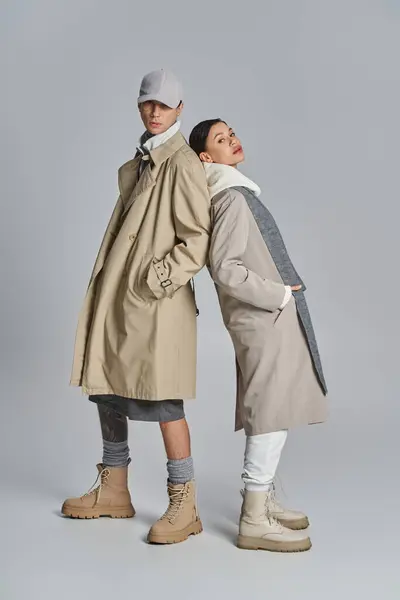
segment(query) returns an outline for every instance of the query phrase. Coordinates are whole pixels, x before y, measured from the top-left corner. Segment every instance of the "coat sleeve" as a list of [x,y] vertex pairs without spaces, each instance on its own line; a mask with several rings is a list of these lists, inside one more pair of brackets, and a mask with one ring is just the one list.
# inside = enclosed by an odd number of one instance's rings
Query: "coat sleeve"
[[223,198],[219,200],[213,211],[213,227],[210,250],[210,264],[212,277],[216,284],[224,289],[226,293],[238,300],[261,309],[272,311],[278,310],[282,305],[285,295],[285,285],[264,278],[247,268],[243,261],[243,257],[247,246],[249,234],[249,216],[245,199],[239,191],[233,190],[227,190]]
[[189,163],[185,166],[177,165],[173,174],[172,195],[172,207],[176,236],[179,242],[168,254],[161,259],[155,258],[149,270],[146,280],[149,287],[157,298],[172,297],[178,289],[188,283],[191,278],[204,267],[207,261],[210,235],[210,200],[204,170],[199,160],[194,163]]

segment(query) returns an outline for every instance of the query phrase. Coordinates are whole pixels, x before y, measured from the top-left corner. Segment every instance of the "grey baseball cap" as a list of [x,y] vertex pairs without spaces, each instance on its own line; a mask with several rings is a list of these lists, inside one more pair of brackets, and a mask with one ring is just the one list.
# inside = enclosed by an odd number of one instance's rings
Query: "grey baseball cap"
[[182,88],[180,83],[172,72],[161,69],[149,73],[144,76],[141,83],[138,100],[138,104],[151,100],[159,102],[164,104],[171,108],[176,108],[182,100]]

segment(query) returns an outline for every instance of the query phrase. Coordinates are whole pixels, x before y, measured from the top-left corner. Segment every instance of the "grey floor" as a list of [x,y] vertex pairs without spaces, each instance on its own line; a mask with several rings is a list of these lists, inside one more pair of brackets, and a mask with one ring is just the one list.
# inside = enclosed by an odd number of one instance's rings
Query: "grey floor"
[[[81,521],[61,518],[58,510],[64,497],[86,491],[95,476],[94,462],[99,458],[99,432],[94,407],[77,393],[68,391],[69,400],[51,402],[49,391],[35,397],[23,382],[14,387],[14,403],[3,432],[10,448],[20,420],[18,402],[24,402],[27,417],[20,429],[24,436],[15,461],[2,464],[0,527],[1,533],[1,598],[5,600],[85,599],[89,596],[101,600],[120,594],[125,597],[174,598],[182,596],[191,600],[205,598],[239,599],[244,597],[314,599],[354,598],[396,600],[400,591],[397,511],[399,494],[397,429],[395,422],[385,423],[383,419],[363,420],[351,409],[334,409],[329,424],[302,429],[292,433],[282,460],[278,484],[285,503],[307,511],[312,522],[311,535],[314,546],[309,553],[289,555],[242,551],[234,546],[240,502],[240,473],[243,436],[232,432],[222,398],[224,385],[216,389],[214,419],[208,419],[204,385],[200,386],[204,402],[189,405],[188,416],[193,425],[193,446],[199,490],[198,499],[205,532],[184,543],[167,547],[153,547],[144,543],[148,527],[166,508],[164,454],[157,428],[149,424],[130,424],[132,458],[130,484],[137,515],[134,519]],[[45,431],[35,403],[45,400],[47,408]]]

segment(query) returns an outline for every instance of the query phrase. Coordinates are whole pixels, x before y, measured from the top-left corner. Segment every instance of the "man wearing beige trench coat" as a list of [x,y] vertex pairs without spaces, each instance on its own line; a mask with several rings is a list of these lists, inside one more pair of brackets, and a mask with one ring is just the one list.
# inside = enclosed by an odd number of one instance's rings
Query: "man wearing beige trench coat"
[[195,503],[194,477],[189,434],[182,401],[196,396],[196,308],[191,279],[206,263],[209,244],[210,224],[210,202],[205,175],[201,163],[180,132],[178,118],[183,107],[181,86],[173,74],[164,70],[148,73],[142,80],[138,101],[140,115],[147,131],[141,138],[136,157],[119,168],[118,179],[120,195],[103,239],[92,273],[78,324],[71,384],[80,387],[98,407],[103,438],[103,461],[98,466],[100,484],[92,492],[81,497],[67,499],[62,508],[63,515],[80,518],[131,517],[135,514],[127,484],[127,471],[130,460],[127,438],[127,419],[160,422],[167,455],[169,505],[165,514],[150,530],[148,540],[155,543],[174,543],[201,532],[202,528]]

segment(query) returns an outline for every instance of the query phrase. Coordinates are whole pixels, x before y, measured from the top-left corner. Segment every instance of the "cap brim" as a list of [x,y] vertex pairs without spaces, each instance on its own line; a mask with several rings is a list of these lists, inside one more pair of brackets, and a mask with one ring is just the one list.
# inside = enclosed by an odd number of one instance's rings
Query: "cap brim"
[[149,94],[147,95],[143,95],[138,98],[138,104],[145,103],[143,102],[150,101],[154,101],[159,102],[169,107],[170,108],[177,108],[180,102],[179,100],[174,106],[174,102],[175,101],[170,98],[162,97],[158,95],[155,95]]

